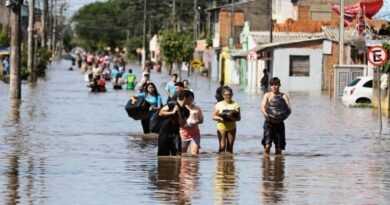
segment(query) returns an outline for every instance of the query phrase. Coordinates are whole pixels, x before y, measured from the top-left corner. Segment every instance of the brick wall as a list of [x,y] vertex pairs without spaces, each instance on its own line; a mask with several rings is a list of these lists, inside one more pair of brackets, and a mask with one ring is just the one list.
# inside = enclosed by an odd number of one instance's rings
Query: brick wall
[[[220,45],[223,46],[228,46],[228,39],[231,34],[231,30],[232,21],[231,23],[232,18],[231,14],[233,14],[229,11],[221,11],[219,14],[220,37]],[[241,31],[240,30],[244,25],[244,13],[241,11],[236,11],[234,16],[235,22],[235,33],[236,37],[237,35],[239,36]],[[236,39],[236,44],[240,42],[238,41],[237,43],[237,37]]]

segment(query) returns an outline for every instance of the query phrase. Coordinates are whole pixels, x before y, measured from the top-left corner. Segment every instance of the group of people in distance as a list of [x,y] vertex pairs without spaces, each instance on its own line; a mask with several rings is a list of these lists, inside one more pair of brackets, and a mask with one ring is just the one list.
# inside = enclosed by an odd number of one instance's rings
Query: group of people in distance
[[[158,133],[158,156],[178,156],[183,153],[187,153],[189,147],[191,147],[191,153],[195,155],[199,154],[201,137],[200,131],[198,125],[203,123],[204,117],[201,108],[194,103],[195,97],[193,90],[189,88],[187,80],[177,81],[178,77],[177,74],[173,74],[170,81],[166,84],[165,88],[168,98],[165,104],[155,85],[150,79],[150,72],[145,72],[141,81],[136,88],[140,91],[135,94],[131,95],[130,99],[133,103],[137,101],[137,98],[142,97],[151,105],[148,113],[148,117],[141,120],[144,134],[151,133],[149,126],[151,117],[157,112],[162,121]],[[269,81],[270,89],[265,92],[259,109],[266,119],[263,126],[264,132],[262,143],[266,155],[270,154],[272,143],[275,145],[275,154],[280,155],[285,148],[286,145],[284,121],[291,112],[291,109],[288,96],[280,91],[281,84],[279,78],[275,77]],[[214,109],[212,119],[216,121],[217,133],[219,144],[218,153],[227,152],[232,154],[237,131],[237,126],[236,122],[241,120],[241,113],[239,104],[233,100],[233,90],[222,81],[215,95],[217,102]]]

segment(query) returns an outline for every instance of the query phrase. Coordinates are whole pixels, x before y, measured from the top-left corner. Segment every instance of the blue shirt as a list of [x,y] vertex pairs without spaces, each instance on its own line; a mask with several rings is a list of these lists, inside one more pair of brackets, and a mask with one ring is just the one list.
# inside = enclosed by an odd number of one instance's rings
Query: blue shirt
[[113,70],[112,68],[111,73],[112,78],[115,78],[118,74],[120,78],[121,76],[122,78],[122,75],[123,73],[121,71],[114,69]]
[[[160,95],[159,95],[156,97],[149,94],[145,97],[145,100],[150,103],[153,108],[157,108],[159,106],[157,105],[162,105],[162,100]],[[146,95],[143,93],[139,93],[138,92],[137,97],[143,97]]]
[[8,72],[9,64],[8,60],[4,59],[3,62],[3,66]]
[[168,82],[165,88],[166,92],[167,91],[172,95],[174,95],[176,93],[176,89],[174,83],[175,85],[175,83],[171,81],[169,82]]

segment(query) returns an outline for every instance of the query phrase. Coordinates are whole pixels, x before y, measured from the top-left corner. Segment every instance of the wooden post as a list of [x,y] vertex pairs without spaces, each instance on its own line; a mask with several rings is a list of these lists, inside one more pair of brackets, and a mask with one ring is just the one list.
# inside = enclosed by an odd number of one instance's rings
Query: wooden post
[[10,98],[13,99],[21,99],[21,70],[20,66],[21,42],[21,35],[20,26],[21,28],[20,17],[20,4],[13,6],[12,11],[10,15],[11,35],[10,58]]
[[36,77],[35,79],[34,58],[34,14],[35,0],[29,0],[29,12],[28,31],[28,58],[27,67],[30,73],[30,79],[29,77],[30,82],[35,82]]

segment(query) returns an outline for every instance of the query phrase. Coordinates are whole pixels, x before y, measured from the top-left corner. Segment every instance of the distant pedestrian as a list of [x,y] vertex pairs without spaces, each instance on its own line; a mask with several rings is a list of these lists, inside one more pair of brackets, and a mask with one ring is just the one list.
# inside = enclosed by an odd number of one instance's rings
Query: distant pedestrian
[[[264,131],[264,135],[262,140],[262,144],[264,148],[264,154],[269,155],[273,142],[275,145],[275,154],[280,156],[285,148],[286,144],[284,119],[288,117],[291,112],[291,108],[288,96],[285,94],[280,92],[280,88],[281,84],[279,78],[275,77],[270,80],[271,87],[270,92],[265,93],[261,105],[261,111],[265,117],[264,125],[263,127]],[[276,116],[275,113],[269,113],[274,111],[272,110],[276,110],[286,116]],[[273,107],[266,107],[270,104],[276,105]]]
[[9,74],[10,70],[10,64],[9,66],[8,56],[5,56],[3,59],[2,63],[3,67],[4,71],[3,69],[4,74],[7,74],[5,75]]
[[137,82],[137,80],[136,75],[132,73],[132,69],[129,69],[127,74],[124,76],[124,80],[127,84],[126,89],[129,90],[134,90],[135,86]]
[[213,116],[213,120],[217,121],[217,133],[219,141],[219,148],[218,153],[225,152],[233,153],[233,148],[236,135],[236,121],[240,121],[241,118],[240,113],[240,107],[237,102],[232,100],[233,94],[233,90],[228,86],[223,87],[223,96],[224,100],[219,102],[215,106],[215,110]]
[[192,99],[191,98],[191,91],[183,90],[179,95],[177,100],[171,110],[170,108],[172,101],[168,104],[164,106],[161,110],[159,114],[162,117],[169,117],[169,119],[164,121],[161,125],[161,128],[159,132],[158,147],[158,156],[177,156],[181,155],[182,148],[181,147],[181,140],[179,131],[180,127],[184,126],[186,122],[184,116],[186,111],[189,112],[185,106],[190,104]]
[[189,86],[189,81],[185,79],[185,80],[182,81],[183,85],[183,89],[186,90],[190,90],[192,93],[193,91]]
[[217,88],[216,92],[215,97],[218,103],[219,102],[224,100],[223,95],[222,91],[223,93],[224,82],[222,79],[219,83],[220,86]]
[[82,57],[80,53],[78,51],[77,53],[77,58],[78,68],[81,68],[82,64]]
[[269,78],[268,73],[266,69],[264,69],[263,72],[263,76],[260,83],[261,83],[261,90],[264,92],[262,93],[266,93],[268,90]]
[[167,99],[167,104],[170,101],[176,101],[180,93],[184,90],[184,86],[183,82],[177,82],[174,84],[175,88],[175,94],[174,92],[173,96],[170,97],[168,101]]
[[178,75],[174,73],[174,74],[171,75],[171,81],[166,84],[165,89],[168,97],[167,102],[170,101],[173,96],[176,92],[175,84],[177,81]]
[[156,65],[156,71],[159,73],[161,73],[162,67],[162,62],[160,61],[158,61]]
[[145,73],[144,75],[143,73],[143,77],[141,81],[137,86],[137,91],[143,93],[141,92],[145,92],[147,83],[150,83],[151,82],[149,73]]

